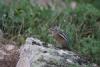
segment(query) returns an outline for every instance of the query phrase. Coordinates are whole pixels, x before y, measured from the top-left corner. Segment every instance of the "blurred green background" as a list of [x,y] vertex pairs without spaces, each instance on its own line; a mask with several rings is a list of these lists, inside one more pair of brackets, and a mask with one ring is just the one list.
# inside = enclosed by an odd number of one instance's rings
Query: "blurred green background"
[[60,26],[63,31],[64,32],[68,33],[69,36],[71,40],[72,48],[77,51],[81,54],[89,58],[90,61],[95,63],[100,64],[100,4],[100,0],[0,0],[0,29],[2,29],[5,34],[6,39],[7,38],[15,41],[18,42],[18,45],[22,44],[24,41],[26,37],[31,36],[38,38],[47,43],[50,43],[55,44],[54,40],[50,35],[48,31],[48,28],[53,25],[56,24]]

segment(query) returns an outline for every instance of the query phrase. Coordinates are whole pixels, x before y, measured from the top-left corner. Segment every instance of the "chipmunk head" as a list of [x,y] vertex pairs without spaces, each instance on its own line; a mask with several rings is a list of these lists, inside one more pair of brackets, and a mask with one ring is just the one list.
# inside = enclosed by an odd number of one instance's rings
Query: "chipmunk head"
[[49,28],[49,32],[52,34],[54,34],[58,33],[58,32],[60,29],[61,28],[57,26],[53,26]]

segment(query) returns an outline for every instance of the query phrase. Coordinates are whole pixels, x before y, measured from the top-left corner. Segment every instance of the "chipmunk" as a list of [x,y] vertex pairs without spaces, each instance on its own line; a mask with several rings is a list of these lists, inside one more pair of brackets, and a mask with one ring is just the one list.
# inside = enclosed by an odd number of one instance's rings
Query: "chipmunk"
[[56,46],[63,49],[71,50],[69,47],[69,40],[68,35],[61,31],[59,27],[55,26],[50,28],[49,27],[49,31],[52,35],[56,41],[59,45]]

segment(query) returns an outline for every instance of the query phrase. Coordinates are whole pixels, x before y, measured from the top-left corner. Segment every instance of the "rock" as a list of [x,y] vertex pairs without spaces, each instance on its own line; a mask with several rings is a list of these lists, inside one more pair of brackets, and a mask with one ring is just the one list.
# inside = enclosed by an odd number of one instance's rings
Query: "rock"
[[82,64],[80,65],[85,64],[87,63],[81,58],[80,57],[80,56],[70,51],[60,49],[56,49],[52,47],[53,48],[45,47],[43,45],[44,43],[39,40],[35,38],[30,37],[26,39],[26,43],[20,47],[20,51],[19,49],[20,54],[20,58],[18,62],[16,67],[26,67],[27,64],[27,67],[68,67],[68,64]]
[[17,67],[30,67],[30,62],[28,58],[26,57],[21,57],[16,66]]

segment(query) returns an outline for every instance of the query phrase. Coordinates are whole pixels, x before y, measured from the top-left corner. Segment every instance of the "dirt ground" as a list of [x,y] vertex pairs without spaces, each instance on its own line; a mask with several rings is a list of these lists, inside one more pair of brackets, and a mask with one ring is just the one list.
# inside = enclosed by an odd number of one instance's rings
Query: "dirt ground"
[[16,64],[19,58],[19,56],[18,47],[13,43],[12,43],[5,39],[0,39],[0,67],[16,67]]

